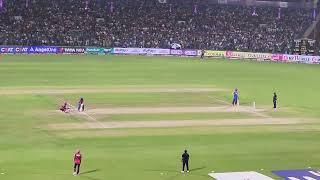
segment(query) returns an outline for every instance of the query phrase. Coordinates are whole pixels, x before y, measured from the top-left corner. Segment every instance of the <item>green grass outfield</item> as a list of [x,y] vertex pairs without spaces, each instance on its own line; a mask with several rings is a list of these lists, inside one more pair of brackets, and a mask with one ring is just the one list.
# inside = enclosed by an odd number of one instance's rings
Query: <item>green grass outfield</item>
[[[320,66],[315,65],[219,60],[210,59],[200,62],[198,58],[128,56],[32,55],[0,55],[0,174],[0,179],[9,180],[67,180],[71,179],[96,180],[210,180],[207,174],[213,171],[219,172],[244,171],[257,171],[272,177],[271,170],[291,169],[312,167],[320,169],[320,97],[319,88]],[[80,96],[84,97],[88,108],[149,107],[178,107],[225,106],[224,102],[231,102],[232,90],[237,87],[240,91],[240,103],[249,107],[255,101],[257,106],[268,110],[265,114],[272,118],[295,118],[316,120],[310,124],[236,126],[202,126],[145,128],[53,130],[45,127],[49,124],[68,123],[83,123],[89,121],[85,117],[71,114],[62,114],[55,111],[63,99],[75,104]],[[104,123],[119,121],[203,120],[235,119],[239,120],[247,118],[262,118],[257,115],[240,112],[227,112],[207,113],[192,112],[188,113],[154,113],[98,115],[90,114],[95,118]],[[206,92],[108,92],[108,89],[147,89],[150,88],[210,88],[219,90]],[[81,148],[83,155],[82,174],[76,177],[72,176],[72,156],[76,148]],[[180,174],[180,155],[186,147],[191,155],[190,164],[191,172],[187,174]],[[278,93],[280,110],[271,111],[273,91]],[[49,93],[51,89],[60,90],[72,90],[68,92]],[[76,92],[80,89],[97,89],[101,91]]]

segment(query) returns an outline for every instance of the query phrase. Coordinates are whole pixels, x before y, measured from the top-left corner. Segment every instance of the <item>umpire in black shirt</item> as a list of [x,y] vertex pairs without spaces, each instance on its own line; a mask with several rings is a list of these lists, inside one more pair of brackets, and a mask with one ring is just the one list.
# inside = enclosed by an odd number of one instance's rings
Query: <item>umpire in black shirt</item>
[[184,173],[185,165],[187,169],[187,172],[189,172],[189,163],[188,165],[189,159],[189,153],[188,155],[187,151],[186,149],[182,155],[182,166],[183,164],[182,171],[180,172]]
[[273,108],[276,109],[277,107],[277,98],[278,100],[277,95],[274,91],[273,100]]
[[201,50],[201,59],[203,59],[205,54],[205,50]]

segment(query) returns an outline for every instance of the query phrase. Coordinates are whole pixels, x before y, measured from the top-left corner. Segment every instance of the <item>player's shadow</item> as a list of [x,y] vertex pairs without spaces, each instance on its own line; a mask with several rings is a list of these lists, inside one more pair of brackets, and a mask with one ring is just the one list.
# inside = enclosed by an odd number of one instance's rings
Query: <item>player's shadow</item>
[[190,169],[190,171],[193,171],[191,172],[201,170],[206,168],[204,165],[203,167],[193,168]]
[[[177,178],[178,176],[182,174],[180,171],[181,170],[167,170],[161,169],[163,170],[157,169],[145,169],[145,171],[162,172],[174,173],[173,174],[173,176],[171,173],[171,176],[167,177],[166,180],[173,180]],[[198,171],[207,168],[204,166],[201,167],[193,168],[190,169],[190,173],[185,173],[182,175],[188,175],[198,177],[207,177],[207,175],[205,174],[198,174],[197,172],[193,173],[194,171]]]
[[86,174],[94,173],[95,172],[100,171],[100,169],[93,169],[95,170],[84,171],[86,172],[81,172],[81,175]]
[[[158,172],[156,171],[163,172],[176,172],[180,173],[180,171],[178,170],[166,170],[152,169],[144,169],[147,171],[153,171]],[[207,168],[204,166],[196,168],[191,168],[190,171],[192,171],[190,172],[197,171]]]
[[100,179],[87,176],[83,175],[85,176],[81,176],[84,177],[90,180],[102,180]]
[[162,172],[179,172],[176,170],[165,170],[161,169],[163,170],[157,169],[145,169],[145,171],[149,171]]

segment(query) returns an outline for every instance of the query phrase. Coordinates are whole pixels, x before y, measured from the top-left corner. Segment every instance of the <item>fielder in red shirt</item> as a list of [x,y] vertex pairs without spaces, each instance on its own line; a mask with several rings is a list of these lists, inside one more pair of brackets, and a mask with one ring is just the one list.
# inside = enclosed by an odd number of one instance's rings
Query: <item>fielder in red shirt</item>
[[63,112],[67,112],[68,108],[68,106],[67,102],[63,102],[65,103],[62,105],[61,104],[60,110]]
[[82,156],[80,152],[80,150],[77,150],[75,154],[74,155],[74,170],[73,174],[74,176],[79,175],[80,169],[80,167]]

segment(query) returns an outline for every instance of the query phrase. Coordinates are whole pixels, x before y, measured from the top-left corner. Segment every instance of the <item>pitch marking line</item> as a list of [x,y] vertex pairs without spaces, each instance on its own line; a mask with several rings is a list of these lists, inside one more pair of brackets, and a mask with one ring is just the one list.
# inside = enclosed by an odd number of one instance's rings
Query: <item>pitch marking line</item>
[[214,99],[227,105],[229,105],[231,104],[223,100],[221,100],[217,98],[212,96],[208,96],[209,98]]
[[[101,125],[101,128],[105,128],[105,125],[104,124],[100,122],[96,119],[85,112],[78,112],[78,109],[77,111],[76,107],[69,103],[67,103],[72,109],[74,111],[81,115],[82,114],[86,116],[89,121],[97,123],[100,127]],[[63,102],[60,98],[59,100]]]
[[[88,117],[89,120],[93,122],[97,123],[103,128],[105,128],[104,124],[100,122],[96,119],[85,112],[78,112],[78,114],[82,114]],[[73,105],[69,104],[72,108],[73,106],[73,108],[76,112],[77,110]]]
[[[262,113],[260,113],[256,111],[252,108],[251,110],[250,106],[248,109],[250,113],[256,114],[257,116],[266,118],[270,118],[271,117]],[[221,102],[227,105],[230,105],[231,106],[229,102],[219,99],[213,96],[208,96],[209,98],[214,99],[217,101]]]

